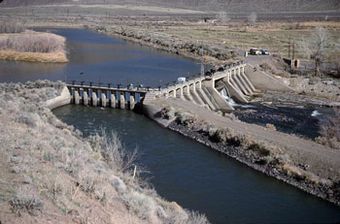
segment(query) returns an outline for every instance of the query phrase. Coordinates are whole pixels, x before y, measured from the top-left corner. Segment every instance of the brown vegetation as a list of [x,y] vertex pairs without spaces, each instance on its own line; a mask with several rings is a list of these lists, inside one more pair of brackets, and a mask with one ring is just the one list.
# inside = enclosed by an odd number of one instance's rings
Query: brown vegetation
[[68,61],[66,56],[65,49],[65,38],[54,34],[48,33],[44,33],[29,31],[24,32],[16,34],[8,33],[4,34],[0,34],[0,59],[5,60],[16,60],[20,61],[41,62],[61,62],[63,63]]
[[336,149],[340,150],[340,109],[335,107],[334,112],[334,116],[333,116],[329,119],[323,125],[321,129],[321,137],[316,138],[316,141],[320,143]]

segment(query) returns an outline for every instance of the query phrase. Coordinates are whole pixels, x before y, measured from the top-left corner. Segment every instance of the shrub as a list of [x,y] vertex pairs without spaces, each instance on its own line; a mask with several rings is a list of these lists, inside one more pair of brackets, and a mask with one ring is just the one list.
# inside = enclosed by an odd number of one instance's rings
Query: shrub
[[253,143],[249,145],[247,149],[258,153],[262,156],[268,156],[270,155],[270,151],[265,144],[255,143]]
[[179,124],[186,126],[190,126],[194,124],[197,120],[197,118],[193,115],[189,113],[185,112],[176,112],[176,122]]
[[210,223],[207,218],[204,214],[201,214],[197,212],[189,212],[189,216],[187,224],[208,224]]
[[243,136],[239,136],[234,133],[231,129],[227,128],[223,129],[219,129],[211,128],[209,131],[209,136],[210,140],[215,142],[220,143],[232,145],[237,147],[241,145],[243,141]]
[[37,114],[24,112],[18,116],[16,120],[17,122],[22,123],[27,125],[28,127],[33,128],[37,127],[41,125],[41,122],[39,116]]
[[166,107],[162,109],[161,112],[161,117],[165,119],[170,120],[174,118],[175,116],[175,111],[173,107]]
[[326,145],[333,148],[340,149],[340,109],[338,109],[340,108],[334,109],[334,116],[327,120],[324,125],[322,125],[320,133],[322,137],[318,137],[316,140],[318,143]]
[[20,193],[16,195],[9,200],[9,203],[11,207],[12,212],[13,212],[20,216],[22,212],[27,212],[32,215],[35,215],[36,212],[41,210],[43,206],[43,204],[42,202],[37,196],[33,195],[26,195],[22,193]]
[[64,51],[64,40],[65,39],[53,34],[29,32],[31,33],[24,33],[19,35],[4,37],[0,38],[0,50],[13,50],[21,52],[33,52],[44,53],[59,52]]
[[110,167],[110,168],[115,170],[119,172],[127,172],[133,165],[137,158],[137,152],[136,150],[131,153],[126,151],[123,147],[119,138],[117,134],[113,132],[109,135],[108,135],[103,128],[100,132],[101,134],[90,137],[90,142],[94,149],[100,152],[104,160]]

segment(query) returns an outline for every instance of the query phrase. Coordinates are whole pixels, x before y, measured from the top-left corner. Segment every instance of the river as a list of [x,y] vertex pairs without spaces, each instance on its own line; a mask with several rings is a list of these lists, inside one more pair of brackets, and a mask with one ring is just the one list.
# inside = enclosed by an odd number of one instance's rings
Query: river
[[[114,131],[118,133],[127,150],[138,149],[139,155],[138,164],[145,167],[151,173],[146,175],[159,194],[168,200],[177,202],[185,208],[198,211],[206,214],[212,223],[330,223],[340,222],[340,209],[334,205],[303,192],[293,187],[255,171],[238,162],[189,139],[161,127],[142,115],[127,111],[112,109],[103,109],[72,105],[68,105],[54,110],[55,115],[68,124],[73,125],[87,135],[93,134],[102,127],[108,132]],[[56,33],[66,36],[68,44],[70,63],[65,65],[52,65],[16,62],[0,62],[0,81],[22,81],[46,78],[53,80],[63,79],[74,80],[88,80],[102,82],[111,82],[126,84],[131,83],[142,83],[146,85],[158,85],[175,79],[180,75],[199,72],[200,65],[195,61],[109,37],[89,31],[74,29],[50,29]]]
[[78,81],[89,81],[97,83],[110,83],[114,85],[121,84],[126,86],[131,83],[136,85],[141,84],[145,86],[157,87],[173,81],[182,76],[186,76],[196,74],[200,72],[200,65],[197,61],[164,52],[156,49],[144,47],[136,44],[119,39],[109,37],[92,31],[80,29],[50,29],[43,28],[35,30],[52,32],[67,38],[67,47],[69,63],[65,64],[52,64],[0,61],[0,80],[8,82],[19,82],[40,79]]

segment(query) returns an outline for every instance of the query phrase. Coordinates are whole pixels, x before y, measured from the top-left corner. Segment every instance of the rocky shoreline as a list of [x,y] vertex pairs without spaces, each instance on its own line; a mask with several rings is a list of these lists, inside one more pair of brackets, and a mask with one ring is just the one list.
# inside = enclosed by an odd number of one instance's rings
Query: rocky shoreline
[[322,184],[316,184],[302,179],[296,175],[292,173],[285,172],[281,169],[274,163],[279,163],[279,161],[275,161],[267,163],[263,155],[257,153],[243,148],[237,143],[233,143],[226,145],[220,142],[216,142],[212,141],[210,137],[208,132],[194,130],[184,125],[179,124],[173,120],[167,128],[180,134],[184,136],[192,139],[210,148],[228,156],[235,159],[245,165],[255,170],[263,173],[268,176],[273,177],[277,179],[300,189],[308,193],[318,197],[326,200],[340,206],[340,188],[339,183],[329,186]]

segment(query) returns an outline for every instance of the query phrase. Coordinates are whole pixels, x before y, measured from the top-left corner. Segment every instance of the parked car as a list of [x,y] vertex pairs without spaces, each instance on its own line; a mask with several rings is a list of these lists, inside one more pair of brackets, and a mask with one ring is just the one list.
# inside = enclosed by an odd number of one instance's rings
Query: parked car
[[262,53],[259,49],[255,48],[251,48],[249,52],[250,55],[261,55]]
[[269,51],[266,49],[262,49],[260,50],[262,55],[269,55]]

